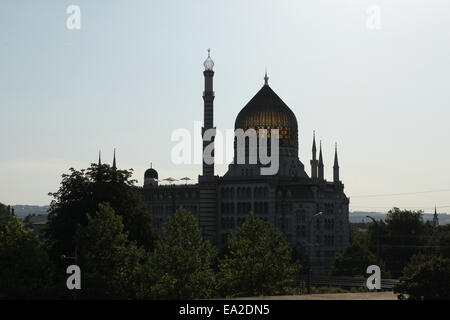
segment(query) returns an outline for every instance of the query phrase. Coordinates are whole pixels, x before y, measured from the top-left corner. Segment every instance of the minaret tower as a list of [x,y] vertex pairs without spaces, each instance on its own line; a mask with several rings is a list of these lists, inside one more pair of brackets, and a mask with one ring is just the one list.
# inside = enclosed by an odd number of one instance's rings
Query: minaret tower
[[319,162],[318,163],[318,176],[319,180],[324,180],[324,166],[322,152],[322,145],[320,140]]
[[336,183],[340,182],[339,181],[339,167],[338,163],[337,146],[337,142],[335,145],[335,146],[334,166],[333,167],[333,181]]
[[313,131],[313,137],[312,156],[312,160],[310,161],[311,165],[311,178],[313,179],[317,179],[317,176],[318,162],[316,158],[316,148],[315,135],[315,131]]
[[[205,70],[203,71],[205,81],[204,88],[203,96],[204,104],[204,125],[202,128],[202,138],[204,135],[206,130],[215,130],[213,119],[213,103],[214,99],[213,82],[214,73],[213,69],[214,63],[210,56],[210,49],[208,49],[208,56],[204,63]],[[207,176],[214,177],[214,163],[205,162],[205,154],[203,153],[203,176]],[[203,140],[203,151],[211,144],[214,146],[214,134],[211,139],[207,141]],[[214,150],[210,153],[214,155]]]
[[214,149],[211,151],[211,146],[214,146],[214,141],[215,131],[211,136],[211,130],[215,130],[213,122],[213,103],[214,99],[213,82],[214,71],[213,70],[214,63],[210,56],[210,49],[208,49],[208,56],[204,63],[204,70],[203,74],[205,79],[203,96],[204,104],[204,126],[202,127],[203,153],[203,168],[202,175],[199,176],[199,212],[198,219],[204,240],[209,240],[213,245],[217,245],[218,241],[217,230],[218,219],[217,206],[217,195],[218,189],[217,182],[217,178],[214,174],[214,159],[206,159],[205,154],[214,155]]

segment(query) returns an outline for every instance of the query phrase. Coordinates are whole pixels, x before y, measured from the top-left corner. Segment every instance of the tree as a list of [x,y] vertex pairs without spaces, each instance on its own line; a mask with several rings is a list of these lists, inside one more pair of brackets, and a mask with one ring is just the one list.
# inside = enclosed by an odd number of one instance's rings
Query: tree
[[435,255],[439,255],[445,258],[450,258],[450,225],[449,224],[441,226],[433,229],[433,233],[429,240],[429,245],[432,249],[432,251]]
[[376,251],[377,241],[377,237],[380,236],[381,256],[386,263],[387,269],[391,271],[392,275],[396,277],[400,276],[403,268],[409,261],[411,256],[423,249],[424,243],[426,243],[430,233],[430,228],[423,222],[422,211],[401,210],[398,208],[394,208],[388,212],[385,222],[379,221],[376,224],[372,223],[369,227],[369,247],[372,251]]
[[395,285],[394,292],[399,294],[399,299],[422,300],[446,300],[450,299],[450,259],[435,256],[431,257],[427,257],[423,255],[417,255],[412,258],[410,263],[405,269],[399,283]]
[[37,236],[29,229],[25,227],[17,217],[12,217],[0,233],[0,299],[39,299],[51,297],[54,288],[52,280],[54,274],[54,270],[46,251],[46,249]]
[[0,203],[0,226],[4,225],[10,220],[11,216],[11,215],[8,209],[10,208],[8,207],[2,203]]
[[152,263],[153,277],[152,296],[161,299],[192,299],[209,298],[213,296],[214,292],[214,276],[211,267],[216,254],[209,241],[203,240],[197,220],[189,212],[184,209],[180,208],[175,213],[167,222],[163,228],[163,233],[156,242]]
[[295,293],[296,281],[300,271],[300,264],[292,262],[292,251],[288,244],[285,235],[271,224],[262,220],[257,218],[251,213],[239,229],[237,235],[231,234],[228,240],[228,252],[219,264],[218,285],[219,289],[224,296],[253,296],[274,295],[291,294]]
[[[330,275],[335,276],[367,276],[366,271],[368,266],[373,265],[378,265],[377,259],[376,255],[371,252],[365,245],[360,243],[356,241],[352,241],[346,248],[343,253],[338,253],[335,258],[332,264]],[[385,277],[387,276],[386,268],[383,262],[381,260],[379,266],[382,272]]]
[[76,234],[76,240],[79,256],[79,264],[82,276],[82,288],[80,292],[83,298],[96,299],[132,299],[145,298],[149,296],[149,257],[143,248],[139,246],[133,241],[128,241],[128,232],[124,232],[124,226],[122,222],[122,217],[116,214],[109,204],[101,203],[95,216],[88,215],[88,225],[79,227]]
[[55,198],[51,204],[49,214],[49,223],[47,236],[52,245],[53,256],[58,257],[62,254],[73,252],[75,231],[78,225],[86,226],[88,221],[88,213],[94,216],[99,204],[103,202],[108,202],[117,214],[121,216],[125,231],[129,231],[129,237],[147,249],[151,249],[155,235],[152,226],[152,217],[147,211],[139,190],[134,186],[135,180],[131,180],[132,170],[120,170],[105,164],[98,165],[92,164],[88,169],[79,171],[71,168],[69,174],[63,174],[59,191],[49,194]]

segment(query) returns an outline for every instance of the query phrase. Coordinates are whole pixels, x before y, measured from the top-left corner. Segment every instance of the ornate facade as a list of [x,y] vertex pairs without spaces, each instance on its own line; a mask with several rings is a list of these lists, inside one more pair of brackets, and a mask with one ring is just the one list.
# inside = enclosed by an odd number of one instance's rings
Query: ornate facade
[[[177,208],[182,207],[190,211],[198,220],[204,236],[220,248],[225,246],[228,234],[236,231],[251,211],[256,216],[273,224],[285,233],[290,244],[301,246],[309,258],[315,273],[325,273],[336,253],[344,250],[349,240],[349,200],[344,192],[344,186],[339,177],[339,166],[336,146],[333,170],[333,181],[327,181],[324,176],[324,167],[321,143],[318,158],[315,137],[313,135],[311,174],[307,174],[303,165],[298,156],[298,124],[294,113],[269,86],[266,74],[264,85],[239,113],[236,118],[235,129],[253,129],[259,137],[266,134],[268,149],[271,144],[270,129],[279,129],[279,170],[274,175],[262,175],[260,169],[265,166],[259,162],[248,161],[249,143],[244,144],[245,163],[238,163],[236,159],[240,146],[235,142],[235,159],[224,176],[214,175],[214,164],[203,163],[203,172],[199,177],[198,184],[174,185],[158,185],[158,173],[152,167],[146,171],[142,193],[150,211],[156,218],[156,227],[159,231],[168,218]],[[205,90],[203,94],[204,106],[204,123],[202,133],[209,129],[215,129],[213,120],[214,102],[213,79],[214,75],[213,62],[209,55],[204,65]],[[204,141],[203,149],[212,142]]]

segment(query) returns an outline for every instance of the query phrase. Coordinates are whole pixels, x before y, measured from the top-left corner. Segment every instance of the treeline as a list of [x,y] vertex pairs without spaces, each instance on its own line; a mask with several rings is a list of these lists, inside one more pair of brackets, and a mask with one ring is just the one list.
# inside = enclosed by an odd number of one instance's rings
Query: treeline
[[211,244],[203,239],[197,220],[187,211],[180,208],[168,220],[161,234],[157,235],[152,227],[152,216],[147,213],[138,190],[134,188],[130,170],[118,170],[107,165],[93,165],[89,169],[78,171],[71,168],[69,174],[64,175],[59,190],[51,194],[54,199],[51,204],[48,227],[44,238],[40,239],[16,217],[12,217],[0,227],[0,299],[73,299],[74,293],[66,288],[66,267],[74,263],[75,254],[81,270],[81,290],[77,290],[77,299],[196,299],[220,297],[300,294],[303,288],[297,282],[301,267],[293,255],[285,236],[272,225],[250,214],[237,233],[229,236],[227,248],[219,254]]
[[399,208],[394,208],[388,212],[385,220],[377,220],[371,223],[366,232],[359,232],[355,227],[351,225],[350,243],[343,253],[336,255],[330,274],[337,276],[364,276],[368,265],[380,265],[382,278],[395,278],[401,281],[393,290],[399,294],[399,298],[422,299],[450,299],[450,225],[436,227],[429,222],[424,222],[421,211],[400,210]]
[[[221,253],[203,238],[197,220],[187,211],[179,209],[168,220],[160,235],[152,229],[153,217],[147,211],[138,189],[134,187],[131,170],[119,170],[108,165],[94,164],[87,169],[78,171],[73,169],[63,176],[59,190],[50,194],[53,198],[50,208],[48,227],[41,239],[16,217],[6,216],[4,208],[0,206],[0,290],[0,299],[72,299],[75,293],[66,288],[66,266],[77,263],[81,269],[81,290],[77,290],[77,299],[197,299],[221,297],[283,295],[305,293],[305,288],[298,280],[307,270],[309,260],[302,246],[291,249],[284,234],[271,224],[250,214],[235,234],[229,236],[226,248]],[[375,264],[380,266],[383,278],[398,278],[402,281],[394,288],[400,298],[421,299],[450,299],[450,225],[436,227],[424,222],[421,211],[403,211],[395,207],[389,212],[385,221],[374,221],[366,233],[351,228],[349,246],[341,253],[337,254],[332,264],[330,274],[336,276],[367,276],[366,267]]]

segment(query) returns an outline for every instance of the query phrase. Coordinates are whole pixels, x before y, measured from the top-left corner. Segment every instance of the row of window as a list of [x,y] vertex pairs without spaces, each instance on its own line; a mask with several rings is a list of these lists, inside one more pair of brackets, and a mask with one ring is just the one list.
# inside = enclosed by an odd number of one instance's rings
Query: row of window
[[222,199],[235,199],[235,190],[236,192],[236,197],[239,199],[250,199],[252,196],[253,193],[253,198],[265,198],[267,197],[269,192],[268,187],[253,187],[255,188],[247,187],[236,187],[238,188],[231,187],[221,188],[221,193]]

